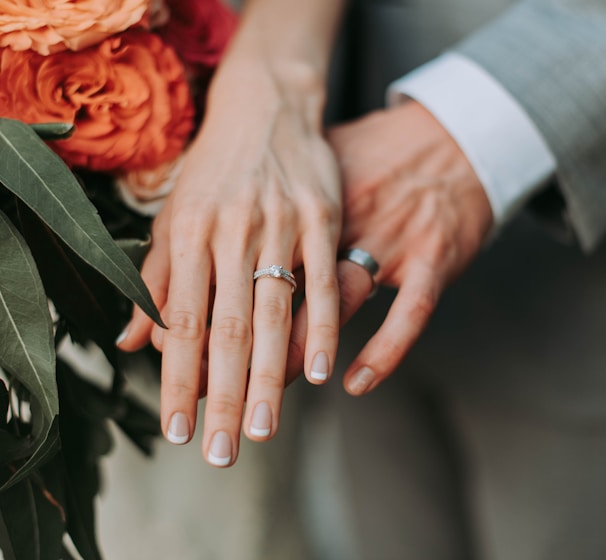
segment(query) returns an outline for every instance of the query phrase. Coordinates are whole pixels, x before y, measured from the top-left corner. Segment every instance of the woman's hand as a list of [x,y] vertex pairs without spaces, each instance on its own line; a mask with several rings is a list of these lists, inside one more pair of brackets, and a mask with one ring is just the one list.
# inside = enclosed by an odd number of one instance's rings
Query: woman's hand
[[[207,391],[203,444],[204,457],[215,466],[227,466],[236,461],[241,425],[249,438],[260,441],[271,438],[277,431],[284,383],[288,344],[291,328],[292,291],[290,282],[266,276],[253,282],[253,271],[276,264],[290,271],[304,265],[309,326],[306,337],[305,372],[310,382],[321,383],[329,377],[334,363],[338,333],[338,287],[336,279],[336,253],[341,224],[341,197],[336,162],[321,134],[321,117],[324,100],[322,83],[305,65],[263,66],[257,52],[248,57],[239,55],[221,69],[213,82],[203,129],[190,147],[178,184],[154,222],[152,246],[141,272],[169,330],[159,329],[137,308],[119,347],[134,351],[150,340],[162,353],[161,422],[165,437],[175,443],[187,443],[194,432],[198,395]],[[208,342],[208,365],[201,358]],[[244,400],[248,402],[242,423]]]

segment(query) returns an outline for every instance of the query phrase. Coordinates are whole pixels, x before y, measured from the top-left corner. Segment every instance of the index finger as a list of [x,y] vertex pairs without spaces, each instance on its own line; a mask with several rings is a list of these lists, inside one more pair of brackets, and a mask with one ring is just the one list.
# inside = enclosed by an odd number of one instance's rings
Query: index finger
[[399,364],[422,332],[434,310],[444,284],[441,276],[428,264],[418,259],[411,259],[407,263],[402,273],[403,282],[383,324],[362,350],[345,373],[343,383],[348,393],[355,396],[363,395],[373,389],[389,376]]
[[[171,203],[169,198],[163,209],[154,221],[151,233],[151,247],[143,262],[141,270],[141,276],[148,289],[157,308],[162,310],[166,302],[170,274],[169,241],[169,219]],[[154,329],[154,322],[138,306],[134,306],[131,319],[115,342],[121,350],[129,352],[137,350],[141,348],[150,341],[151,334]]]
[[171,272],[169,294],[163,318],[168,327],[163,336],[163,348],[161,374],[161,423],[167,439],[173,443],[180,444],[185,443],[191,439],[195,425],[199,390],[201,362],[205,339],[209,292],[211,263],[208,251],[186,249],[179,246],[186,238],[177,234],[172,238],[176,240],[171,247]]

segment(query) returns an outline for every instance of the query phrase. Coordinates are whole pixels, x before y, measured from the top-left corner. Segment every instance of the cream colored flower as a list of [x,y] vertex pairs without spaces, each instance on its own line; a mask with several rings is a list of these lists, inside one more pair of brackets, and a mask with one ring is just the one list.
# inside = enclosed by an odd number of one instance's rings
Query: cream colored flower
[[9,47],[14,50],[33,50],[43,55],[66,50],[80,50],[97,43],[109,36],[122,31],[141,22],[148,9],[149,0],[0,0],[0,47]]
[[150,4],[148,12],[149,27],[153,30],[167,24],[170,18],[170,11],[166,0],[150,0]]
[[167,196],[171,193],[182,170],[184,161],[184,154],[182,154],[172,162],[165,163],[153,169],[133,171],[120,175],[116,179],[115,184],[122,199],[125,204],[142,215],[155,216],[161,209]]

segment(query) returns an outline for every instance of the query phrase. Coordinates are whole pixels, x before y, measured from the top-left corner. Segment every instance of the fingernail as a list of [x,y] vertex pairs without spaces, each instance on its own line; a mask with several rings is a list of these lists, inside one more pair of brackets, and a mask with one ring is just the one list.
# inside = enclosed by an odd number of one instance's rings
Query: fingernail
[[262,402],[257,404],[254,410],[250,430],[251,434],[258,437],[265,437],[269,435],[271,431],[271,422],[272,418],[270,406],[266,402]]
[[189,439],[189,424],[187,416],[183,413],[177,412],[171,418],[167,434],[167,438],[171,443],[178,444],[186,443]]
[[208,461],[215,466],[227,466],[231,461],[231,441],[228,434],[223,431],[219,431],[214,436],[211,443],[208,455]]
[[115,341],[115,344],[118,345],[122,343],[126,338],[128,336],[129,324],[126,325],[126,326],[119,335]]
[[366,391],[375,379],[375,374],[371,368],[364,366],[356,372],[347,384],[348,390],[352,395],[361,395],[366,392]]
[[314,358],[311,369],[310,377],[313,379],[323,381],[327,379],[328,375],[328,358],[325,352],[319,352]]

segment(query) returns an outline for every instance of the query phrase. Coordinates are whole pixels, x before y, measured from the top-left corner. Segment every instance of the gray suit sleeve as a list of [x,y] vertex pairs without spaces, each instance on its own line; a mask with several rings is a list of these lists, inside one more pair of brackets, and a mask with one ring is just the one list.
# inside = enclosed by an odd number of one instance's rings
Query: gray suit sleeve
[[475,33],[453,49],[478,63],[492,75],[517,99],[542,133],[557,160],[557,184],[565,201],[567,217],[584,249],[590,251],[606,236],[606,0],[528,0],[519,3],[494,22]]

